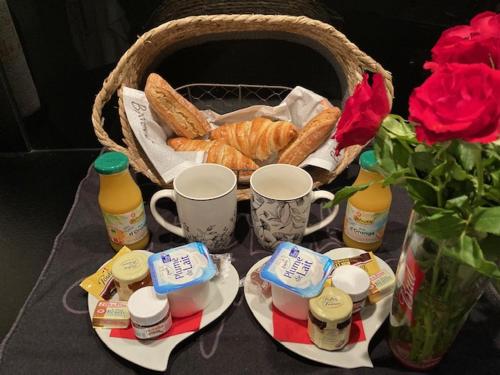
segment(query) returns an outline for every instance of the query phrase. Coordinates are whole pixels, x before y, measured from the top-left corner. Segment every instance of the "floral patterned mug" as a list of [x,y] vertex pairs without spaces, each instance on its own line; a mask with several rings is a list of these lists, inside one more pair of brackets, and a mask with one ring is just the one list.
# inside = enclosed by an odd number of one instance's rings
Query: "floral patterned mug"
[[296,166],[285,164],[272,164],[260,168],[253,173],[250,179],[251,193],[251,213],[254,232],[261,246],[267,249],[272,249],[281,241],[300,243],[304,235],[312,233],[330,224],[338,213],[338,205],[334,207],[331,213],[325,218],[311,226],[307,226],[309,218],[311,204],[318,199],[334,200],[334,194],[327,191],[312,191],[313,181],[308,172]]
[[[236,193],[237,179],[235,173],[228,168],[217,164],[206,163],[191,167],[181,172],[174,180],[173,185],[174,189],[167,189],[156,192],[151,198],[150,207],[153,216],[159,224],[172,233],[185,238],[191,242],[196,241],[203,242],[211,252],[226,249],[230,244],[234,230],[236,220],[237,200]],[[181,227],[174,225],[163,218],[159,213],[156,206],[157,201],[162,198],[169,198],[176,203]]]

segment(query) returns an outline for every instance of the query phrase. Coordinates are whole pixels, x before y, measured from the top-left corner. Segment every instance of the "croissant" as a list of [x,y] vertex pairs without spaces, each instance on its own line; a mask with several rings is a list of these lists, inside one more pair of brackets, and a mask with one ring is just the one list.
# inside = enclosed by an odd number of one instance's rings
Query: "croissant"
[[210,138],[216,140],[220,140],[235,148],[248,157],[252,159],[262,161],[268,159],[295,139],[298,135],[298,131],[294,124],[284,121],[273,121],[262,117],[258,117],[251,121],[223,125],[211,131]]
[[241,153],[233,147],[220,141],[200,140],[193,140],[182,137],[168,139],[167,144],[175,150],[178,151],[203,151],[207,152],[207,163],[215,163],[223,165],[235,171],[238,171],[240,176],[248,176],[259,167],[252,160]]
[[298,165],[307,158],[308,155],[317,149],[328,139],[332,132],[341,113],[340,109],[335,107],[325,109],[308,122],[301,130],[297,138],[284,149],[281,153],[278,162],[279,163]]

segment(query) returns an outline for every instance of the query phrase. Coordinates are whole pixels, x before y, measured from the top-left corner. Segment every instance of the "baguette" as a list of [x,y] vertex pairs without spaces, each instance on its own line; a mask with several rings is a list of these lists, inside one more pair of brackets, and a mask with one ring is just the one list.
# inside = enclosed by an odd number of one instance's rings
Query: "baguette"
[[296,140],[289,145],[281,154],[278,160],[279,163],[298,165],[306,159],[306,157],[322,145],[329,137],[336,124],[341,112],[339,108],[335,107],[325,109],[308,122],[300,132]]
[[152,111],[161,125],[171,129],[175,134],[192,139],[206,135],[210,129],[210,126],[205,118],[197,108],[174,90],[162,77],[152,72],[148,77],[144,91]]

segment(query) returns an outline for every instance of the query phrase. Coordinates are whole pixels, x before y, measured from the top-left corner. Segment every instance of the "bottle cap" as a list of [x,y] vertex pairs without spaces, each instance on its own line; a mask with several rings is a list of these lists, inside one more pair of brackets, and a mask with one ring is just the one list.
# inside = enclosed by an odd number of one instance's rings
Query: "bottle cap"
[[126,155],[122,153],[112,151],[114,152],[107,152],[101,155],[95,160],[94,165],[96,172],[100,174],[107,175],[118,173],[123,171],[128,168],[128,159]]
[[377,161],[375,154],[373,150],[369,150],[362,153],[360,157],[360,164],[362,168],[370,171],[374,171],[375,173],[378,164]]

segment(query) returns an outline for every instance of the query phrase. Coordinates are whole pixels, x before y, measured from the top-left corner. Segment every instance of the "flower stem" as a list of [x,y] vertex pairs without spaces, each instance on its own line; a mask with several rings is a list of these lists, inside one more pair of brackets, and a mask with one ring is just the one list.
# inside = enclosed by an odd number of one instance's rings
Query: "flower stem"
[[481,158],[478,159],[476,165],[478,182],[477,197],[477,199],[481,199],[482,195],[483,195],[484,177],[484,170]]

